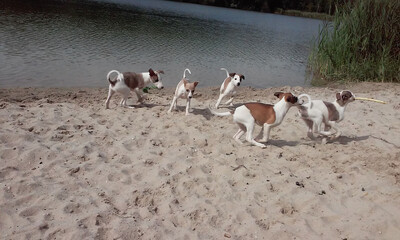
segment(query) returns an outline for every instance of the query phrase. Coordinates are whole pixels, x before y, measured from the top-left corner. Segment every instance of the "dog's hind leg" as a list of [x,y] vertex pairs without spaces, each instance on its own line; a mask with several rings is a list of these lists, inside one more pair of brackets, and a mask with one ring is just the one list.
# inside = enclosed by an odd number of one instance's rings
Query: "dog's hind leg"
[[239,123],[238,122],[239,129],[235,135],[233,137],[235,141],[241,144],[243,144],[243,143],[240,139],[241,136],[246,132],[246,128],[243,124]]
[[341,133],[336,126],[336,122],[332,121],[328,121],[324,122],[325,124],[325,129],[330,129],[327,131],[320,131],[321,134],[325,136],[331,136],[335,134],[335,136],[336,138],[340,136],[341,134]]
[[246,126],[246,140],[252,144],[263,148],[267,147],[265,145],[258,142],[254,140],[253,136],[254,124],[255,124],[254,120],[252,121],[247,122],[245,126]]
[[106,100],[105,105],[106,109],[109,109],[109,103],[111,98],[115,92],[115,91],[111,89],[111,86],[109,89],[108,96]]
[[232,97],[227,101],[224,103],[227,105],[229,105],[233,106],[232,101],[233,103],[233,97]]
[[171,105],[168,111],[168,113],[170,113],[174,107],[175,111],[176,109],[177,102],[177,98],[175,95],[171,103]]

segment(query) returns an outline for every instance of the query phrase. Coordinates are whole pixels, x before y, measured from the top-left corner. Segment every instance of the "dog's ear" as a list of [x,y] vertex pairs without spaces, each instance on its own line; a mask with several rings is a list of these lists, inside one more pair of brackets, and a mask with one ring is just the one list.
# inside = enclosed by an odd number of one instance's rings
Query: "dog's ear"
[[162,70],[158,70],[155,72],[162,74],[164,74],[164,71]]
[[341,100],[341,93],[336,93],[336,100]]
[[274,95],[275,96],[278,98],[280,98],[280,95],[284,93],[282,92],[275,92]]
[[240,75],[240,78],[243,80],[245,80],[245,76],[244,75]]
[[152,76],[156,75],[154,71],[150,68],[149,71],[150,76]]
[[197,86],[199,82],[195,81],[197,82],[194,82],[194,86],[196,87]]
[[296,103],[296,100],[294,96],[288,96],[287,98],[286,96],[286,100],[285,98],[286,102],[289,102],[293,104]]
[[229,76],[233,78],[236,74],[237,73],[229,73]]
[[344,91],[342,94],[342,99],[345,101],[351,98],[353,95],[350,91]]

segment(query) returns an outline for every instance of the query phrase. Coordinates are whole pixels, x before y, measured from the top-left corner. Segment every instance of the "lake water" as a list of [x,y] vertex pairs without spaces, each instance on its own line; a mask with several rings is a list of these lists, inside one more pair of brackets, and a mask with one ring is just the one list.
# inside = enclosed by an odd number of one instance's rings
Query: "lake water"
[[154,0],[143,1],[135,0],[87,1],[25,1],[3,0],[0,4],[0,87],[81,87],[107,87],[106,74],[111,70],[143,72],[150,68],[166,71],[163,80],[165,86],[175,86],[181,80],[184,68],[189,68],[192,72],[189,78],[200,82],[200,86],[219,86],[226,75],[220,68],[225,67],[231,72],[242,73],[246,78],[243,85],[257,88],[288,85],[295,86],[309,85],[306,79],[306,67],[311,41],[316,35],[321,21],[317,20],[198,5]]

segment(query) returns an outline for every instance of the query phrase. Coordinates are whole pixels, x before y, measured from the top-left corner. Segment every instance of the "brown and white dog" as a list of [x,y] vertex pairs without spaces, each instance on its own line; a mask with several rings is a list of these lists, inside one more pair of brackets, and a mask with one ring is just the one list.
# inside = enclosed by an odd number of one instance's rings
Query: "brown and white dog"
[[229,73],[225,68],[221,68],[221,70],[225,70],[227,75],[226,79],[223,82],[220,88],[220,93],[219,97],[215,106],[215,108],[219,109],[218,108],[222,99],[226,96],[231,96],[231,98],[224,104],[231,104],[232,106],[233,96],[236,92],[235,90],[239,85],[240,87],[241,81],[245,79],[244,75],[233,73]]
[[[311,100],[310,96],[306,94],[299,95],[299,99],[304,96],[308,98],[308,102],[298,107],[300,116],[304,121],[308,127],[308,131],[307,135],[312,139],[314,138],[314,133],[325,136],[330,136],[334,135],[333,138],[337,138],[341,135],[341,131],[337,128],[336,123],[338,123],[344,119],[344,114],[347,104],[355,100],[354,94],[350,91],[345,90],[340,92],[341,93],[336,93],[336,100],[332,102],[328,102],[320,100]],[[322,129],[322,122],[325,126],[323,131]],[[335,131],[333,133],[332,129]]]
[[186,99],[186,115],[189,115],[190,103],[191,100],[193,96],[195,89],[199,82],[189,82],[185,75],[186,71],[188,71],[190,75],[191,73],[189,69],[185,69],[184,71],[182,80],[178,83],[171,105],[168,111],[169,114],[172,110],[172,109],[177,110],[177,102],[178,98],[181,98]]
[[[160,70],[158,71],[154,71],[151,69],[148,70],[150,71],[141,73],[127,72],[121,73],[116,70],[111,70],[107,75],[107,79],[110,84],[109,86],[109,90],[107,99],[105,103],[107,110],[109,107],[109,103],[111,98],[115,92],[122,94],[123,97],[120,103],[120,105],[124,107],[135,108],[130,106],[127,106],[126,102],[129,96],[131,90],[137,94],[138,102],[142,102],[142,95],[139,91],[151,83],[153,83],[158,89],[162,89],[163,87],[160,74],[164,74],[164,71]],[[112,81],[110,77],[114,73],[118,74]]]
[[[281,124],[289,108],[299,103],[297,97],[290,93],[277,92],[273,94],[280,99],[279,102],[274,105],[259,103],[247,103],[238,107],[233,111],[221,113],[216,112],[209,107],[212,114],[219,116],[224,116],[233,115],[233,121],[237,123],[239,127],[239,129],[233,138],[242,145],[240,138],[246,131],[246,140],[252,144],[263,148],[267,146],[258,142],[268,142],[271,128],[275,127]],[[253,134],[255,123],[263,127],[256,139],[253,138]]]

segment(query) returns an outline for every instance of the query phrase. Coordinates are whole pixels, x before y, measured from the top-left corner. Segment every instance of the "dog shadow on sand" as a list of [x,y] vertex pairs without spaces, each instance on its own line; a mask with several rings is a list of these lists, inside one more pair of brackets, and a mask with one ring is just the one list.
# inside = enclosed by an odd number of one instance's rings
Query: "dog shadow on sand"
[[195,115],[199,115],[203,116],[206,120],[210,120],[213,116],[211,112],[210,112],[208,108],[192,108],[192,111],[189,113]]
[[371,135],[367,135],[365,136],[357,136],[351,137],[345,136],[341,136],[337,139],[333,141],[336,142],[337,142],[341,144],[346,145],[349,143],[353,142],[357,142],[367,140],[370,136]]
[[133,109],[138,108],[138,109],[141,108],[146,108],[163,107],[167,107],[170,105],[164,104],[160,104],[144,103],[140,103],[136,104],[127,104],[127,106]]
[[353,137],[345,136],[341,136],[338,138],[333,140],[329,140],[328,139],[327,144],[337,144],[346,145],[352,142],[357,142],[367,140],[370,136],[371,135],[367,135],[365,136],[351,136]]
[[300,142],[298,141],[291,141],[276,139],[269,139],[267,143],[262,143],[264,144],[268,147],[270,145],[277,147],[286,147],[284,146],[294,147],[300,144]]

